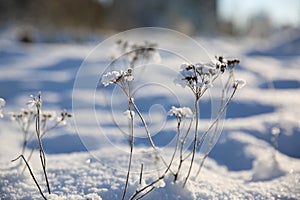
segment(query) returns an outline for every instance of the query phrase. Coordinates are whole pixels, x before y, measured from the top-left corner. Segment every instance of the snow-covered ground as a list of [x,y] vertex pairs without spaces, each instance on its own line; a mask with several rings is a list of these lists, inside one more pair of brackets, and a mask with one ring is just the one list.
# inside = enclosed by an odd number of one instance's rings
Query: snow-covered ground
[[[106,43],[94,50],[96,43],[82,44],[56,44],[39,43],[23,45],[7,38],[7,34],[3,34],[0,40],[0,97],[5,98],[4,117],[0,122],[0,199],[42,199],[27,170],[22,174],[17,162],[10,162],[22,152],[22,134],[16,123],[10,120],[8,112],[19,112],[20,108],[25,107],[30,95],[42,90],[43,100],[43,109],[60,111],[66,109],[74,114],[68,125],[51,131],[43,139],[44,148],[47,154],[47,168],[52,194],[46,195],[48,199],[121,199],[124,187],[129,154],[129,147],[126,135],[127,129],[126,117],[122,113],[127,109],[126,99],[119,90],[112,87],[104,88],[98,84],[108,62],[110,48]],[[205,163],[200,175],[196,179],[192,176],[186,187],[182,189],[182,180],[173,184],[173,179],[169,174],[145,199],[300,199],[300,77],[300,44],[299,36],[293,37],[274,37],[267,42],[250,39],[245,40],[228,38],[194,38],[211,54],[239,58],[241,62],[234,75],[247,81],[247,85],[238,91],[228,109],[221,136]],[[173,104],[185,106],[191,102],[187,94],[171,81],[176,73],[173,69],[179,69],[182,60],[171,56],[169,51],[187,54],[191,60],[202,58],[198,51],[190,51],[181,40],[173,41],[169,38],[163,38],[159,45],[166,45],[161,53],[163,65],[156,65],[148,71],[144,71],[143,80],[150,81],[154,78],[157,83],[145,85],[138,89],[136,101],[148,121],[151,132],[156,133],[153,137],[164,158],[169,158],[173,151],[176,123],[169,118],[164,117]],[[145,164],[143,179],[147,183],[157,177],[161,167],[153,154],[141,127],[137,126],[136,133],[141,135],[136,140],[132,173],[129,179],[129,186],[126,199],[139,187],[139,174],[141,162]],[[200,104],[200,131],[204,129],[210,118],[212,92],[211,96],[205,96]],[[30,160],[30,164],[42,188],[47,193],[37,151]],[[278,151],[274,151],[272,140],[272,131],[279,131],[278,144]],[[34,146],[35,140],[28,143],[27,153]],[[200,164],[200,159],[196,159],[196,166]],[[188,169],[187,162],[183,169]],[[160,39],[153,37],[154,42]],[[174,66],[167,69],[163,66]],[[89,59],[83,62],[87,55]],[[158,130],[167,130],[162,133]]]

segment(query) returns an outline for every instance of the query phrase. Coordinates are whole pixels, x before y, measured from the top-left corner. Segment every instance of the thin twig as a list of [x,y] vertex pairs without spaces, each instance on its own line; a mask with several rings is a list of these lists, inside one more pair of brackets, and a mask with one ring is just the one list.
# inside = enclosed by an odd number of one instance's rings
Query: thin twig
[[152,182],[144,187],[136,191],[130,198],[130,200],[132,200],[140,193],[144,191],[150,187],[151,187],[155,184],[161,180],[165,178],[165,173]]
[[[200,165],[196,174],[195,179],[198,177],[206,159],[213,146],[213,141],[215,140],[217,133],[219,125],[219,123],[220,119],[217,119],[217,120],[214,131],[209,143],[208,148],[204,155],[204,156],[201,161]],[[230,83],[234,77],[233,70],[232,68],[230,71],[230,74],[226,82],[225,86],[222,90],[222,95],[218,113],[221,112],[222,109],[224,104],[225,96],[225,92],[228,93],[230,88]]]
[[137,106],[131,98],[131,102],[134,107],[134,108],[142,122],[148,137],[150,143],[152,147],[156,150],[156,147],[153,141],[150,133],[146,122],[144,118],[139,110]]
[[142,198],[151,192],[156,188],[154,187],[152,187],[152,188],[136,199],[138,200],[142,199]]
[[128,168],[127,173],[126,180],[123,193],[122,200],[126,199],[125,198],[125,197],[127,190],[129,178],[130,173],[131,169],[133,153],[134,143],[134,122],[131,106],[131,104],[129,100],[129,104],[130,120],[130,127],[131,131],[129,139],[130,145],[130,152]]
[[[149,184],[139,190],[136,191],[130,199],[131,199],[135,198],[138,194],[142,192],[148,188],[152,186],[156,183],[163,179],[165,179],[164,178],[170,169],[174,160],[178,147],[179,140],[180,134],[180,132],[179,132],[178,132],[176,142],[175,148],[173,154],[172,154],[170,162],[167,167],[163,174],[160,176],[155,180]],[[143,197],[147,194],[151,192],[155,187],[152,188],[140,197],[136,199],[141,199]],[[178,124],[178,130],[179,131],[180,123],[179,121]],[[174,176],[176,175],[173,172]],[[140,181],[141,183],[141,178]]]
[[187,175],[183,184],[183,188],[184,188],[189,178],[193,165],[196,151],[197,145],[198,128],[199,121],[198,114],[198,104],[199,98],[196,97],[195,102],[195,119],[196,117],[195,128],[194,136],[193,147],[192,156],[189,168]]
[[140,178],[139,182],[141,186],[142,183],[143,169],[143,163],[141,163],[140,177]]
[[215,120],[204,133],[201,137],[198,142],[198,146],[199,145],[201,144],[208,133],[217,122],[219,119],[223,114],[226,109],[231,101],[237,89],[237,87],[235,87],[231,95],[227,101],[224,106],[218,114]]
[[[145,130],[147,134],[148,140],[149,140],[152,147],[156,152],[158,149],[155,145],[152,139],[152,137],[147,125],[147,124],[143,116],[137,106],[133,100],[133,98],[130,99],[130,100],[134,108],[143,124]],[[173,173],[170,168],[169,168],[167,163],[163,157],[159,154],[159,157],[162,161],[165,166]]]
[[[46,129],[41,133],[40,138],[42,139],[45,134],[50,131],[57,127],[59,124],[63,122],[63,120],[64,120],[66,119],[61,119],[61,120],[56,122],[54,125],[49,128]],[[30,153],[27,158],[28,163],[29,162],[35,149],[38,147],[39,143],[37,140],[34,144],[33,148],[31,149]],[[23,173],[26,167],[25,166],[22,170],[22,174]],[[30,139],[32,138],[28,139],[28,141],[32,140]]]
[[13,162],[21,158],[22,158],[26,165],[30,173],[30,174],[34,181],[40,193],[43,198],[43,199],[47,200],[47,199],[44,195],[34,175],[30,167],[30,166],[26,160],[23,155],[18,156],[16,159],[12,160],[12,162]]
[[50,194],[51,194],[50,186],[49,183],[46,170],[46,160],[45,153],[43,149],[41,138],[40,120],[41,98],[41,94],[39,94],[38,99],[36,103],[36,108],[37,112],[36,119],[36,131],[39,145],[40,159],[42,166],[46,183],[49,195]]
[[189,126],[186,132],[184,137],[181,142],[180,153],[180,159],[177,171],[174,176],[174,181],[176,181],[178,177],[179,173],[181,169],[182,164],[186,158],[184,160],[183,155],[183,151],[184,145],[186,141],[186,139],[191,128],[193,120],[193,117],[190,122]]

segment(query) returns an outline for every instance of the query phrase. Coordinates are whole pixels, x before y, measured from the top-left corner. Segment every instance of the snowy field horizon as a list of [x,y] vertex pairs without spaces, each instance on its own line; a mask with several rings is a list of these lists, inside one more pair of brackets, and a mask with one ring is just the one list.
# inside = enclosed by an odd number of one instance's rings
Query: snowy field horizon
[[[275,35],[265,40],[251,38],[197,37],[192,38],[173,32],[169,34],[127,35],[130,40],[136,42],[146,41],[157,43],[160,56],[160,63],[141,63],[147,68],[136,68],[140,76],[135,81],[143,81],[149,83],[136,88],[135,104],[140,105],[159,153],[166,159],[173,153],[176,134],[176,120],[167,115],[172,106],[193,106],[191,93],[176,85],[174,81],[182,63],[186,60],[193,62],[207,62],[219,55],[230,58],[239,58],[240,64],[235,67],[235,78],[244,79],[248,83],[237,91],[224,116],[219,136],[198,177],[192,175],[185,188],[181,188],[185,177],[179,177],[179,181],[174,183],[170,174],[156,184],[156,188],[142,199],[300,199],[300,78],[300,37],[296,33],[290,34]],[[0,119],[0,199],[41,199],[40,194],[27,169],[22,175],[22,166],[18,166],[19,162],[10,162],[22,153],[22,133],[17,123],[11,120],[11,112],[16,113],[25,108],[30,96],[42,92],[44,110],[55,110],[57,116],[63,108],[73,115],[66,124],[50,131],[42,139],[47,159],[47,168],[52,194],[47,194],[39,161],[38,150],[34,151],[32,158],[29,163],[48,199],[122,199],[127,170],[130,147],[128,143],[128,121],[124,113],[127,107],[127,101],[121,90],[111,85],[104,87],[101,83],[101,78],[111,63],[111,55],[115,53],[113,44],[123,33],[98,41],[94,39],[85,43],[44,43],[41,37],[40,42],[27,44],[17,42],[15,32],[7,30],[0,34],[0,98],[5,98],[6,104],[3,110],[4,117]],[[136,136],[132,172],[129,180],[126,200],[138,189],[160,175],[163,164],[157,162],[141,123],[136,121]],[[220,97],[215,91],[224,84],[219,82],[199,102],[200,117],[199,132],[205,131],[215,115],[214,110]],[[201,156],[197,153],[193,170],[195,174],[200,164]],[[141,163],[145,166],[143,177],[145,183],[139,184]],[[34,138],[26,146],[27,155],[36,143]],[[278,147],[274,150],[274,134],[278,136]],[[117,60],[116,66],[126,67],[126,63]],[[184,163],[183,169],[188,170],[188,163]],[[30,130],[34,134],[34,125]]]

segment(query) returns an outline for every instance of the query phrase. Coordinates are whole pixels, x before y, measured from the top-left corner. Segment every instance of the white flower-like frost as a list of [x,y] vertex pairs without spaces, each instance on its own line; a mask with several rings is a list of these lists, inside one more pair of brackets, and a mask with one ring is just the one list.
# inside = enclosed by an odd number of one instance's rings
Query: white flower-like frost
[[193,113],[189,107],[180,107],[178,108],[174,106],[172,106],[169,112],[169,115],[172,116],[176,116],[178,118],[191,118],[193,117]]
[[108,86],[111,82],[112,83],[118,82],[117,81],[120,77],[121,76],[120,72],[116,71],[111,71],[113,72],[108,72],[102,76],[102,77],[101,81],[104,86]]
[[134,80],[134,76],[130,73],[132,73],[132,69],[130,68],[126,71],[114,71],[108,72],[102,76],[101,82],[105,87],[112,83],[116,83],[120,81],[123,81],[130,82]]
[[233,87],[239,89],[245,86],[246,85],[246,81],[242,79],[238,79],[237,81],[236,79],[233,85]]

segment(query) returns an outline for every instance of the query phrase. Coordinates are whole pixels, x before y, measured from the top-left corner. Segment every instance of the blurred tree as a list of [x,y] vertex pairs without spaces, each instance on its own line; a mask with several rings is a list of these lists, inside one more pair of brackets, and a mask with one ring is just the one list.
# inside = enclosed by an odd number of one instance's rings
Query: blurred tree
[[132,0],[50,0],[52,1],[45,0],[0,0],[0,24],[29,25],[39,28],[64,29],[84,29],[88,30],[103,29],[123,30],[143,26],[158,26],[176,29],[184,32],[191,33],[193,32],[210,33],[215,31],[217,22],[216,9],[216,0],[193,0],[189,1],[179,0],[167,0],[163,1],[159,0],[140,0],[138,1]]

